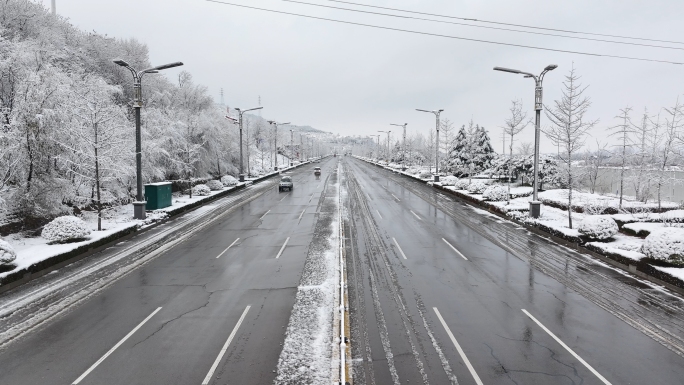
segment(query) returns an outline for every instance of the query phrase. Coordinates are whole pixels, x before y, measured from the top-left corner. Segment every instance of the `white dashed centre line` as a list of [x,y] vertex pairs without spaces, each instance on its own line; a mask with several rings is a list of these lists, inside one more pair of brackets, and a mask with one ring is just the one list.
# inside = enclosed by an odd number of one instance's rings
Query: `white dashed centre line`
[[475,381],[479,385],[483,385],[483,384],[464,352],[461,347],[458,343],[453,334],[444,320],[439,311],[436,307],[432,307],[438,317],[440,321],[458,352],[461,357],[469,370]]
[[390,194],[398,201],[400,201],[400,199],[393,194]]
[[411,210],[410,211],[417,219],[422,221],[422,220],[416,213]]
[[270,213],[271,210],[269,210],[261,216],[260,219],[262,219],[269,213]]
[[395,238],[392,238],[394,242],[401,254],[404,259],[407,259],[403,251],[399,245]]
[[85,372],[77,379],[72,383],[73,385],[78,384],[91,372],[110,355],[129,338],[147,322],[151,318],[158,312],[163,308],[159,307],[154,311],[123,338],[106,353]]
[[281,255],[283,252],[289,241],[290,237],[287,237],[287,238],[281,248],[276,257],[277,260]]
[[286,195],[282,197],[279,201],[281,201],[287,197],[290,193],[286,193],[288,194],[284,194]]
[[303,215],[306,210],[305,208],[299,216],[298,220],[302,220],[301,219]]
[[379,211],[376,209],[376,211],[377,213],[380,218],[380,219],[384,219],[383,218]]
[[243,312],[241,316],[218,355],[218,356],[211,367],[207,375],[201,385],[208,385],[214,373],[222,358],[225,354],[237,331],[244,319],[247,313],[251,307],[249,304]]
[[521,309],[522,311],[548,334],[585,366],[605,384],[610,385],[612,384],[600,374],[569,347],[539,321],[527,311],[525,309]]
[[442,238],[443,241],[450,247],[460,256],[465,260],[468,260],[463,254],[447,241],[446,239]]
[[217,259],[219,258],[229,250],[235,243],[239,241],[240,238],[237,238],[234,242],[229,245],[223,252],[219,254],[216,258]]

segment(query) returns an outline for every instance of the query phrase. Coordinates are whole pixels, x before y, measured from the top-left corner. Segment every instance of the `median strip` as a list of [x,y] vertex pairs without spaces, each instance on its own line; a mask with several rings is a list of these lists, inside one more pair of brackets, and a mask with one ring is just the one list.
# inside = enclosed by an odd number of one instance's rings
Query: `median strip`
[[465,260],[467,261],[468,259],[458,250],[445,239],[443,238],[441,239],[450,247],[460,256]]
[[522,311],[548,334],[557,342],[576,358],[579,361],[595,375],[606,385],[611,385],[611,383],[600,374],[569,347],[539,321],[527,311],[525,309],[521,309]]

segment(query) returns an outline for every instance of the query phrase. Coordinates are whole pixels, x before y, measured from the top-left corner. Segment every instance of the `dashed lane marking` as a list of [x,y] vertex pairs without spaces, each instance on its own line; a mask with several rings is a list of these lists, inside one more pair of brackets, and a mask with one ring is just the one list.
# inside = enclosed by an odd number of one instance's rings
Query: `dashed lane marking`
[[303,215],[306,210],[305,208],[299,216],[298,220],[302,220],[301,219]]
[[411,210],[409,210],[417,219],[422,221],[422,220],[416,213]]
[[452,342],[469,370],[475,381],[479,385],[483,385],[483,383],[480,379],[461,347],[458,343],[453,334],[444,320],[438,309],[436,307],[432,307],[435,312],[442,325],[446,331]]
[[403,251],[394,237],[392,238],[394,242],[401,254],[404,259],[408,259],[407,258]]
[[277,260],[281,255],[283,252],[289,241],[290,237],[287,237],[287,238],[281,248],[276,257]]
[[90,373],[101,363],[119,347],[138,330],[151,318],[158,312],[163,308],[159,307],[154,311],[132,330],[106,353],[85,372],[77,379],[71,384],[75,385],[78,384]]
[[289,193],[285,194],[286,195],[282,197],[279,201],[281,201],[285,199],[290,193],[288,192]]
[[585,366],[605,384],[610,385],[612,384],[600,374],[569,347],[539,321],[527,311],[525,309],[521,309],[522,311],[548,334]]
[[383,218],[379,211],[376,209],[376,211],[381,220],[383,219]]
[[262,219],[269,213],[270,213],[271,210],[269,210],[261,216],[260,219]]
[[398,201],[400,201],[400,199],[393,194],[390,194]]
[[225,354],[237,331],[244,319],[247,313],[251,307],[251,305],[248,305],[243,312],[241,316],[228,338],[210,369],[201,385],[208,385],[213,375],[221,360]]
[[219,258],[229,250],[235,243],[239,241],[240,238],[238,238],[230,244],[224,251],[219,254],[216,258],[217,259]]
[[462,253],[446,240],[447,239],[442,238],[443,241],[450,247],[460,256],[465,260],[468,260]]

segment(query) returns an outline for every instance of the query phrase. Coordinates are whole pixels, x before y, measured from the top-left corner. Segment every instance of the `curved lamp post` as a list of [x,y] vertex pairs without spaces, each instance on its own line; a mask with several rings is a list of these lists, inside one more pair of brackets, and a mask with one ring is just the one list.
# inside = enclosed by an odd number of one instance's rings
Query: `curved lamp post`
[[234,109],[239,112],[239,127],[240,149],[240,170],[239,181],[244,183],[245,177],[243,167],[243,114],[250,111],[262,109],[264,107],[258,107],[249,109],[245,110],[241,110],[239,107]]
[[436,163],[434,179],[435,182],[439,182],[439,138],[440,118],[440,114],[444,111],[443,109],[437,110],[430,110],[416,109],[417,111],[424,112],[433,113],[436,117],[436,160],[435,158]]
[[540,134],[540,113],[543,108],[542,99],[543,90],[542,85],[543,80],[546,73],[557,68],[557,65],[551,64],[546,67],[538,77],[530,73],[508,68],[498,67],[494,67],[494,70],[516,74],[522,74],[526,78],[532,78],[535,82],[535,138],[534,161],[533,199],[530,203],[530,217],[537,218],[540,216],[540,208],[541,202],[538,201],[538,181]]
[[274,171],[278,171],[278,159],[277,154],[278,156],[277,149],[277,131],[278,125],[289,125],[290,123],[291,122],[283,123],[279,123],[275,121],[269,120],[268,123],[274,126],[275,130],[274,139],[275,162]]
[[145,209],[146,201],[143,193],[142,174],[141,126],[141,120],[140,116],[142,104],[141,85],[141,81],[144,75],[150,73],[157,73],[158,71],[183,65],[183,62],[176,62],[149,68],[141,71],[138,71],[132,67],[125,61],[121,59],[117,59],[112,62],[118,65],[127,68],[132,74],[134,78],[134,98],[133,105],[135,117],[136,133],[136,201],[133,202],[134,208],[134,219],[145,219],[146,215]]
[[403,139],[402,152],[403,150],[402,159],[402,171],[406,171],[406,129],[407,123],[403,123],[405,124],[389,124],[395,126],[403,127]]

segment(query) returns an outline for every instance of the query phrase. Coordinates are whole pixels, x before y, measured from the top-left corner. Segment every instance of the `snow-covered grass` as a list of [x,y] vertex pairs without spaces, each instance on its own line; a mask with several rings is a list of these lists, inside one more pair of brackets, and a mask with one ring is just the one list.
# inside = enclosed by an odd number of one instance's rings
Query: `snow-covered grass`
[[[593,214],[613,214],[620,213],[620,211],[637,213],[639,212],[658,211],[658,206],[657,202],[651,202],[645,203],[638,201],[623,200],[622,208],[620,208],[619,198],[575,191],[573,191],[573,195],[572,210],[580,212],[587,212]],[[539,200],[546,204],[554,205],[563,208],[567,208],[568,200],[568,189],[554,189],[545,191],[539,193]],[[674,202],[661,202],[661,206],[663,210],[672,210],[679,209],[679,204]]]

